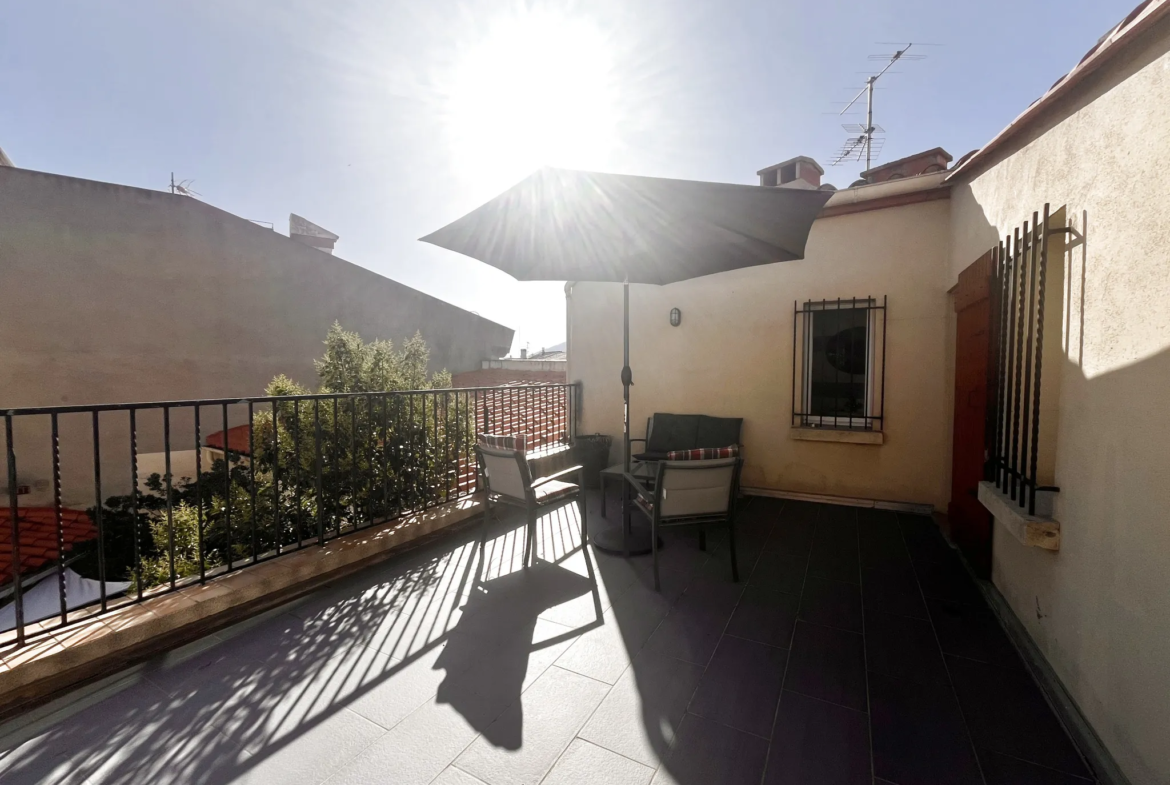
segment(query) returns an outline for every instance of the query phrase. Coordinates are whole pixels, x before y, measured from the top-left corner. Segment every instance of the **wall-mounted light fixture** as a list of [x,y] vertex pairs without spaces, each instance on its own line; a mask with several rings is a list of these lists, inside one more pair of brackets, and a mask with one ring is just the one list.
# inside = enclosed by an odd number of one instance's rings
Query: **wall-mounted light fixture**
[[669,317],[670,319],[670,324],[675,327],[679,326],[681,322],[681,313],[680,309],[676,307],[671,309]]

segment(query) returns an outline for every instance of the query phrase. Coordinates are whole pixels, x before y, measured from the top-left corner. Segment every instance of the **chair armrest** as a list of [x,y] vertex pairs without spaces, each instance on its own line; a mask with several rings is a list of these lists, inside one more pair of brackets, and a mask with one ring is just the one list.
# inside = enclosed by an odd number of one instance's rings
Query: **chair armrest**
[[644,496],[648,499],[654,499],[654,494],[636,477],[629,473],[624,473],[625,478],[640,496]]
[[578,473],[584,470],[582,465],[575,465],[556,472],[550,475],[538,478],[533,481],[531,487],[535,488],[546,483],[574,473]]

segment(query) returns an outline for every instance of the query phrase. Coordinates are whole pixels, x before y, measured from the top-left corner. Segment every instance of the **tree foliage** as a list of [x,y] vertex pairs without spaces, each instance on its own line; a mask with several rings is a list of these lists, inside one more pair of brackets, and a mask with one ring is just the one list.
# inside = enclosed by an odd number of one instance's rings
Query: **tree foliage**
[[[108,498],[102,508],[107,579],[140,581],[144,588],[170,582],[172,558],[176,580],[199,574],[201,550],[204,570],[245,561],[445,500],[454,490],[460,465],[465,465],[471,440],[470,414],[454,394],[438,392],[452,385],[447,371],[428,373],[429,349],[419,333],[397,347],[388,339],[369,342],[335,323],[326,335],[324,356],[315,361],[318,397],[255,403],[251,456],[228,452],[193,480],[173,481],[168,504],[165,479],[156,474],[146,481],[146,492]],[[284,375],[278,375],[266,387],[267,397],[310,396],[315,392]],[[77,563],[79,572],[97,578],[96,548],[89,548]]]

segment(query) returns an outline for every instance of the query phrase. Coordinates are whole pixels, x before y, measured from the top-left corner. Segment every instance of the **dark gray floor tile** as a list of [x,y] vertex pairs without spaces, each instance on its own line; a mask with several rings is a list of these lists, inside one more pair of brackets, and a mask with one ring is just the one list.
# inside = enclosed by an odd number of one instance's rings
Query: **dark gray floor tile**
[[853,508],[826,506],[818,518],[809,560],[809,573],[823,577],[859,583],[859,559],[857,525]]
[[947,685],[917,683],[872,673],[869,679],[872,737],[875,775],[901,785],[981,785],[982,780],[970,739],[951,688]]
[[835,527],[842,530],[856,531],[858,507],[834,504],[819,504],[817,512],[817,519],[818,527],[824,526]]
[[672,783],[679,785],[698,785],[702,783],[718,783],[722,785],[757,785],[764,770],[768,747],[766,740],[688,713],[681,725],[671,755],[659,770],[653,782],[657,785]]
[[791,524],[807,524],[815,522],[819,512],[823,505],[817,503],[797,500],[784,500],[780,516],[780,522]]
[[815,528],[815,521],[812,516],[807,519],[792,521],[783,519],[772,527],[768,537],[764,544],[764,551],[770,553],[778,553],[789,556],[806,558],[811,550]]
[[952,552],[949,557],[933,561],[915,562],[915,569],[923,594],[929,598],[964,604],[985,608],[986,604],[977,585],[962,563],[958,555]]
[[654,769],[577,738],[560,758],[544,780],[541,785],[581,785],[585,783],[605,783],[609,785],[648,785],[655,773]]
[[800,602],[800,595],[776,592],[749,586],[745,590],[726,629],[726,634],[785,648],[789,648]]
[[578,735],[584,739],[647,765],[655,766],[668,755],[671,743],[704,671],[702,666],[644,651],[634,659],[631,668],[625,672]]
[[978,753],[987,785],[1089,785],[1092,780],[1070,775],[987,750],[979,750]]
[[1023,669],[1024,665],[1013,645],[994,614],[989,610],[973,606],[928,599],[927,605],[942,648],[943,652],[1003,667]]
[[866,710],[866,679],[863,638],[859,634],[798,621],[784,685],[785,689],[862,711]]
[[700,682],[699,687],[689,707],[690,713],[760,736],[769,737],[784,675],[784,668],[787,656],[787,650],[725,635],[720,643]]
[[787,691],[781,697],[768,763],[763,785],[804,785],[809,782],[818,785],[867,785],[871,778],[871,762],[868,717],[863,713]]
[[945,560],[955,553],[946,541],[934,520],[928,516],[899,513],[898,517],[908,552],[915,563]]
[[871,563],[875,560],[897,560],[909,562],[909,554],[907,550],[903,533],[896,514],[892,511],[871,509],[859,509],[857,513],[858,519],[858,540],[863,563]]
[[765,551],[759,558],[747,583],[751,586],[767,590],[799,594],[802,588],[808,562],[804,557],[787,555],[783,553]]
[[456,760],[454,765],[491,785],[510,783],[538,783],[553,765],[608,692],[608,685],[555,667],[550,668],[523,694],[522,698],[496,719]]
[[949,677],[931,622],[874,611],[867,611],[865,618],[866,658],[869,671],[897,678],[928,683],[949,684]]
[[860,564],[863,569],[867,567],[900,567],[909,568],[912,563],[899,533],[897,540],[880,538],[869,540],[862,538],[859,543]]
[[684,594],[647,641],[646,650],[705,666],[715,651],[731,613],[730,608],[725,612],[710,611],[699,601]]
[[867,610],[874,610],[922,619],[930,619],[929,614],[917,582],[917,577],[912,568],[905,566],[871,566],[861,568],[863,604]]
[[862,607],[860,587],[855,584],[808,575],[800,603],[799,618],[812,623],[835,627],[861,633],[862,629]]
[[1026,671],[1000,668],[948,655],[947,664],[973,738],[978,747],[1002,753],[1074,775],[1086,777],[1090,776],[1075,748],[1038,687]]

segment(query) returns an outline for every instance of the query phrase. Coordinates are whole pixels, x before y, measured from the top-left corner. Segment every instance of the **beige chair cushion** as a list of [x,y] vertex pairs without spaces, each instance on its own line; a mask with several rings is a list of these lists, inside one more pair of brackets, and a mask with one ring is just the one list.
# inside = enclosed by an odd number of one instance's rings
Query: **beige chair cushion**
[[521,471],[514,453],[509,453],[505,455],[493,455],[486,451],[481,451],[488,487],[492,493],[499,494],[521,500],[526,498],[525,482],[521,475]]
[[660,514],[662,518],[719,514],[728,512],[736,462],[735,458],[703,461],[665,462],[662,477],[662,500]]
[[535,490],[536,501],[541,504],[548,503],[562,497],[571,495],[577,491],[579,487],[578,485],[557,480],[551,480],[536,487]]

